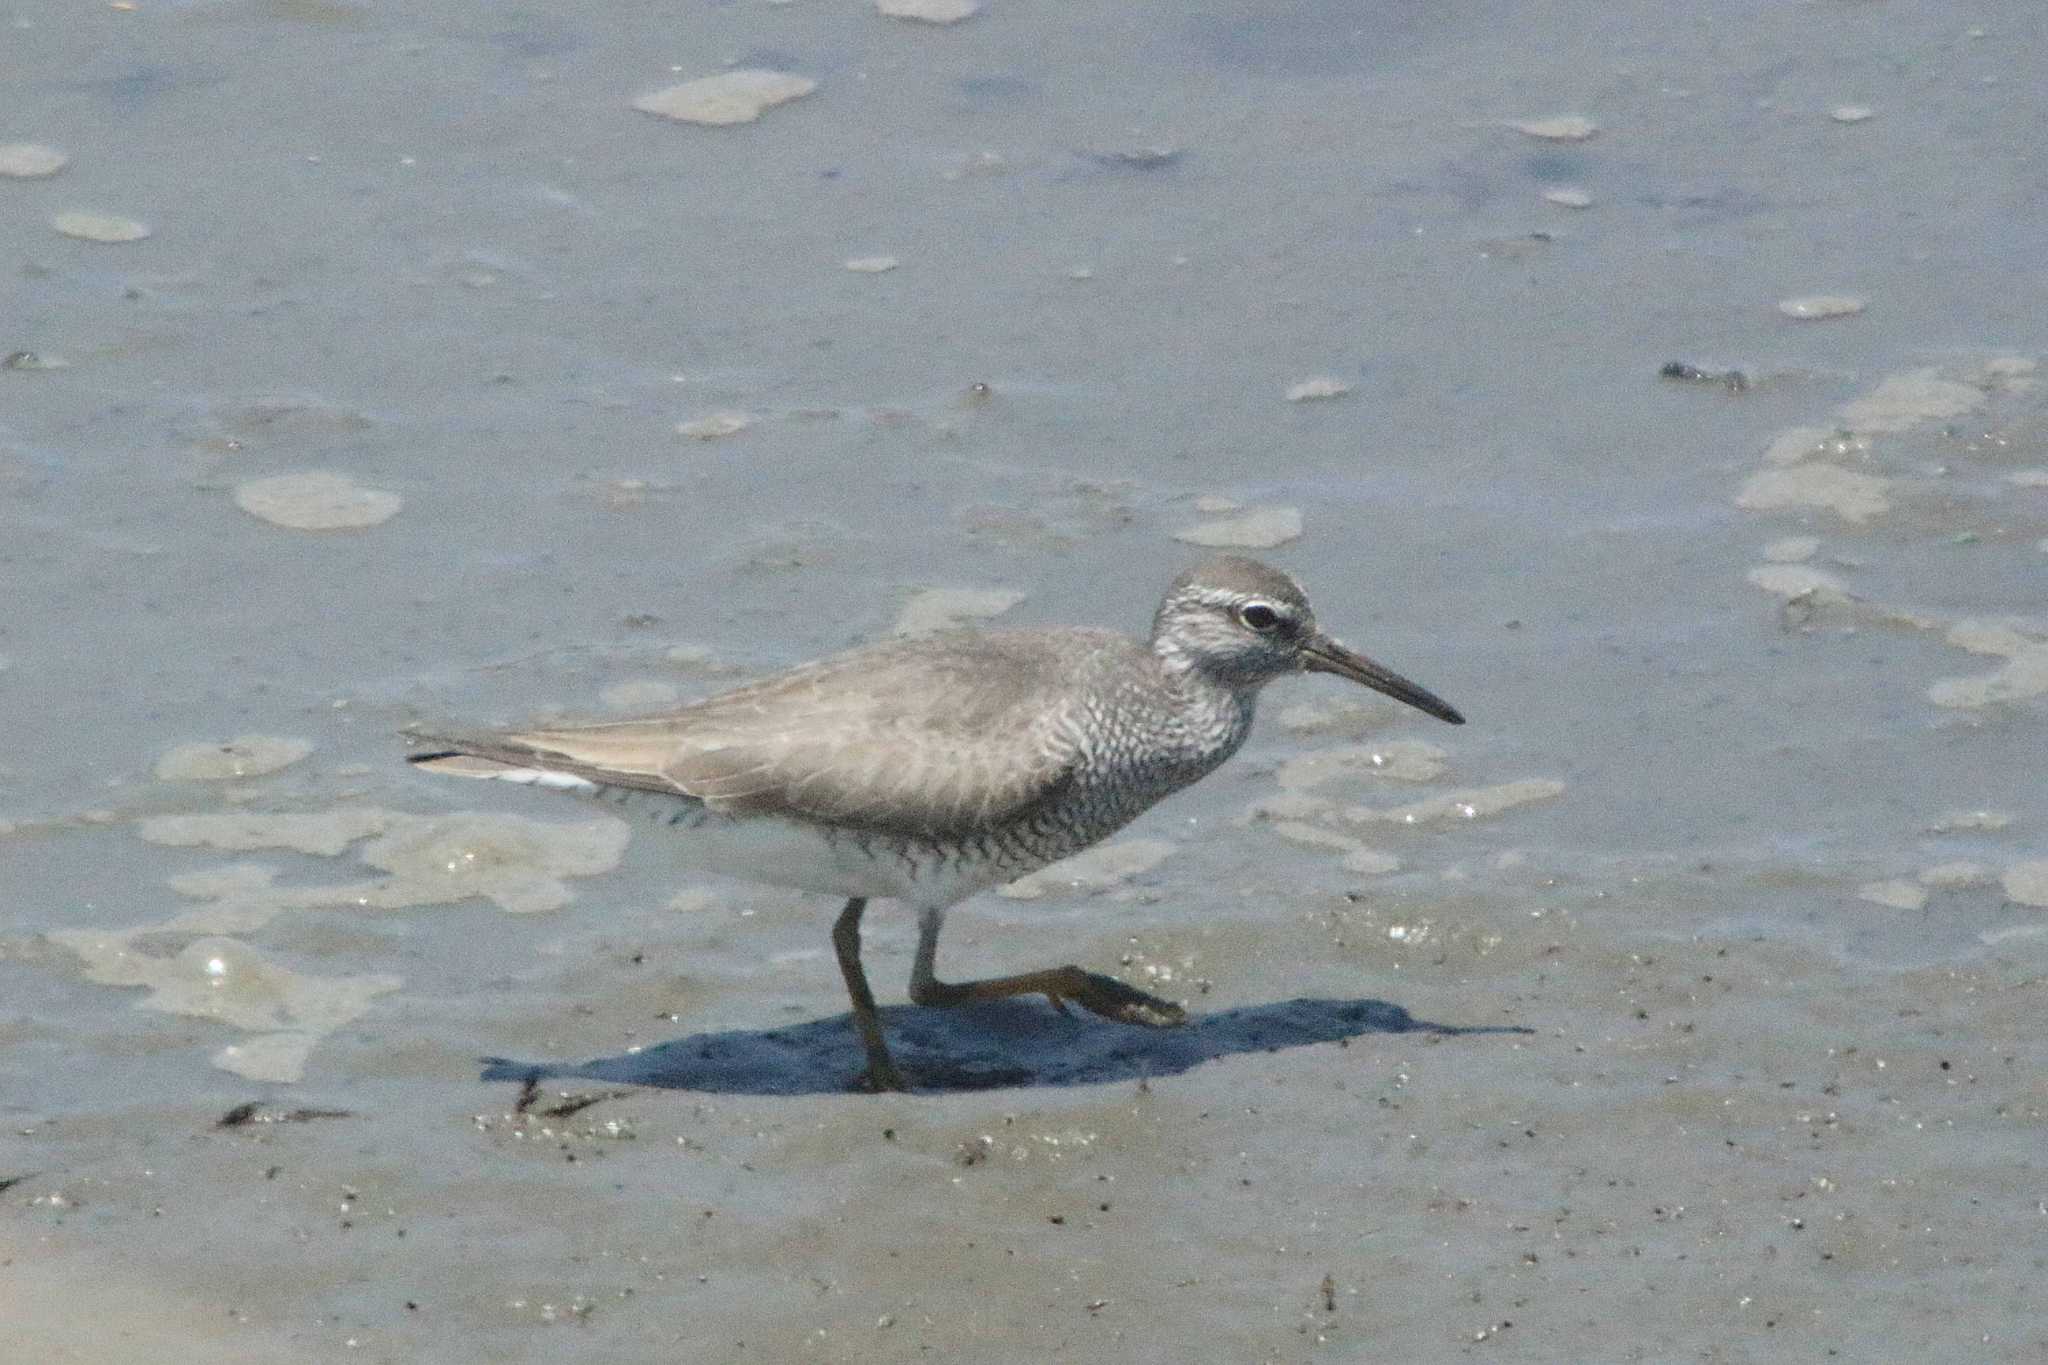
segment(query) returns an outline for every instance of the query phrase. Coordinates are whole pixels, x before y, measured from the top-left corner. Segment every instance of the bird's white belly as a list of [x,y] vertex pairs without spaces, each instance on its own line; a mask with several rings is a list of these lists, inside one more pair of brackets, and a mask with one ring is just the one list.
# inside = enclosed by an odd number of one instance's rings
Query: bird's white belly
[[984,861],[944,855],[919,844],[823,827],[778,817],[734,817],[711,812],[693,800],[634,789],[610,787],[583,792],[638,825],[654,827],[653,847],[680,867],[830,896],[900,899],[922,905],[948,906],[978,891],[1014,879],[1030,868],[1003,868]]

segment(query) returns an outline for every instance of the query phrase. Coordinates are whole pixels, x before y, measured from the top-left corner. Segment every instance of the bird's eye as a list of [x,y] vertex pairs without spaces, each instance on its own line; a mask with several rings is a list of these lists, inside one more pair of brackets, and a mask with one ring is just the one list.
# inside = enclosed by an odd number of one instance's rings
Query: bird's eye
[[1271,606],[1260,602],[1252,602],[1239,608],[1238,616],[1243,625],[1257,632],[1269,632],[1274,630],[1281,624],[1282,618]]

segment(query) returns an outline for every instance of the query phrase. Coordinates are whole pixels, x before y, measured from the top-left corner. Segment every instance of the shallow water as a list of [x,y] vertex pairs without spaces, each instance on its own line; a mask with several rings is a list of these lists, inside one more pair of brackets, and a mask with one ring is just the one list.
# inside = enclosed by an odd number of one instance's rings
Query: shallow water
[[[790,1359],[1451,1359],[2037,1358],[2048,917],[2048,328],[2031,290],[2048,242],[2031,180],[2048,35],[2035,5],[1341,6],[1034,8],[1001,1],[948,26],[808,0],[635,13],[146,1],[9,16],[0,230],[10,248],[0,366],[0,867],[0,1257],[13,1347],[43,1359]],[[926,1094],[860,1097],[823,904],[697,875],[658,841],[563,800],[433,781],[402,766],[401,725],[626,713],[893,630],[972,620],[1141,625],[1194,543],[1250,543],[1303,578],[1327,627],[1452,700],[1473,722],[1454,731],[1319,680],[1275,686],[1247,752],[1093,860],[953,914],[944,970],[973,975],[1073,960],[1191,1003],[1186,1029],[1146,1034],[1024,1003],[949,1016],[893,1004],[888,1026]],[[722,128],[650,116],[634,100],[731,67],[798,74],[816,88]],[[901,1001],[914,928],[880,906],[867,954],[885,1001]]]

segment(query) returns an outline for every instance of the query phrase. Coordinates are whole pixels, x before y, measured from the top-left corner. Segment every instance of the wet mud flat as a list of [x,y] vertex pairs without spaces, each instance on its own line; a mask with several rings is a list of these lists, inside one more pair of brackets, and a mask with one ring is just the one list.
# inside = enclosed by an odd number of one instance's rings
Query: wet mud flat
[[[0,136],[0,577],[0,1357],[42,1360],[660,1360],[2041,1359],[2048,914],[2048,329],[2025,293],[2048,249],[2031,182],[2047,51],[2036,6],[1567,6],[1050,9],[955,0],[723,5],[645,15],[126,1],[11,18],[0,81],[20,95]],[[1189,1004],[1185,1028],[1137,1031],[1024,1001],[951,1013],[901,1005],[915,928],[897,906],[869,913],[867,960],[916,1095],[863,1096],[821,902],[701,876],[651,832],[530,791],[455,795],[404,770],[403,725],[645,713],[857,640],[978,622],[1143,625],[1159,583],[1212,549],[1249,549],[1300,573],[1332,630],[1439,689],[1473,719],[1453,736],[1311,683],[1273,690],[1243,755],[1106,846],[957,910],[944,965],[965,976],[1073,961]]]
[[[61,1031],[16,1016],[10,1068],[47,1107],[4,1139],[17,1256],[26,1266],[84,1265],[151,1286],[120,1340],[404,1358],[545,1359],[567,1348],[619,1358],[844,1359],[1128,1350],[1275,1360],[1384,1349],[1430,1358],[1472,1347],[1661,1358],[1739,1335],[1816,1351],[1956,1350],[1990,1330],[2023,1359],[2037,1241],[2036,1138],[2042,1119],[2038,923],[1993,876],[1943,860],[1910,885],[1977,931],[1978,949],[1909,967],[1733,922],[1730,907],[1794,915],[1815,897],[1894,919],[1925,909],[1872,896],[1860,873],[1646,858],[1619,876],[1544,849],[1538,822],[1569,804],[1559,782],[1465,786],[1459,763],[1373,706],[1308,702],[1277,711],[1264,752],[1155,835],[1129,836],[960,912],[952,953],[965,965],[1032,964],[1064,950],[1194,1006],[1185,1028],[1141,1031],[1020,1001],[950,1012],[892,1005],[884,1014],[916,1096],[851,1094],[860,1059],[823,939],[830,907],[725,882],[686,887],[657,848],[626,855],[625,826],[486,813],[421,819],[350,804],[324,814],[183,816],[16,832],[46,854],[114,842],[300,853],[289,878],[241,864],[169,880],[192,909],[117,936],[82,928],[9,943],[10,977],[148,988],[140,1011]],[[2010,837],[1983,811],[1926,830],[1925,857]],[[878,982],[907,969],[909,925],[883,917],[869,953]],[[56,1348],[79,1339],[75,1322],[28,1320]],[[1881,1293],[1894,1314],[1879,1330],[1860,1305]],[[1369,851],[1337,826],[1376,831]]]
[[[179,1302],[179,1312],[139,1314],[129,1331],[183,1343],[197,1304],[247,1329],[228,1343],[283,1339],[322,1359],[353,1341],[389,1360],[478,1350],[496,1359],[543,1359],[569,1348],[620,1357],[891,1359],[899,1352],[1209,1351],[1247,1360],[1390,1348],[1429,1357],[1495,1339],[1532,1358],[1613,1349],[1651,1359],[1750,1334],[1819,1351],[1964,1350],[1969,1336],[2030,1317],[2039,1050],[1987,1050],[1957,1041],[1998,1029],[2023,1037],[2035,984],[1993,971],[1920,973],[1841,999],[1836,964],[1738,942],[1632,953],[1549,943],[1540,990],[1475,958],[1402,971],[1401,983],[1444,1013],[1569,1014],[1598,1027],[1450,1037],[1360,1008],[1338,1042],[1237,1053],[1171,1078],[896,1099],[708,1094],[550,1076],[522,1113],[512,1084],[470,1091],[491,1108],[405,1112],[406,1091],[444,1097],[457,1088],[348,1075],[332,1087],[366,1109],[325,1122],[220,1125],[215,1110],[159,1106],[40,1126],[8,1143],[13,1161],[62,1161],[61,1177],[25,1174],[13,1253],[32,1265],[68,1255],[119,1285],[124,1266]],[[1026,1038],[1057,1028],[1044,1018],[975,1022]],[[1897,1315],[1879,1334],[1857,1304],[1882,1292]],[[1999,1354],[2020,1359],[2036,1345],[2017,1333]]]

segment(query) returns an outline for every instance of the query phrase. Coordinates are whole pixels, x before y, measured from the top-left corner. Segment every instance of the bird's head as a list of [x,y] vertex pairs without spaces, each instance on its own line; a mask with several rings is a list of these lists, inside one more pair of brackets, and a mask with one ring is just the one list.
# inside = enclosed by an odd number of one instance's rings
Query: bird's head
[[1155,651],[1172,666],[1195,670],[1236,691],[1254,691],[1275,678],[1303,671],[1329,673],[1352,680],[1452,724],[1463,724],[1463,717],[1443,700],[1320,631],[1306,594],[1290,576],[1253,559],[1221,555],[1184,572],[1169,588],[1155,616],[1151,642]]

